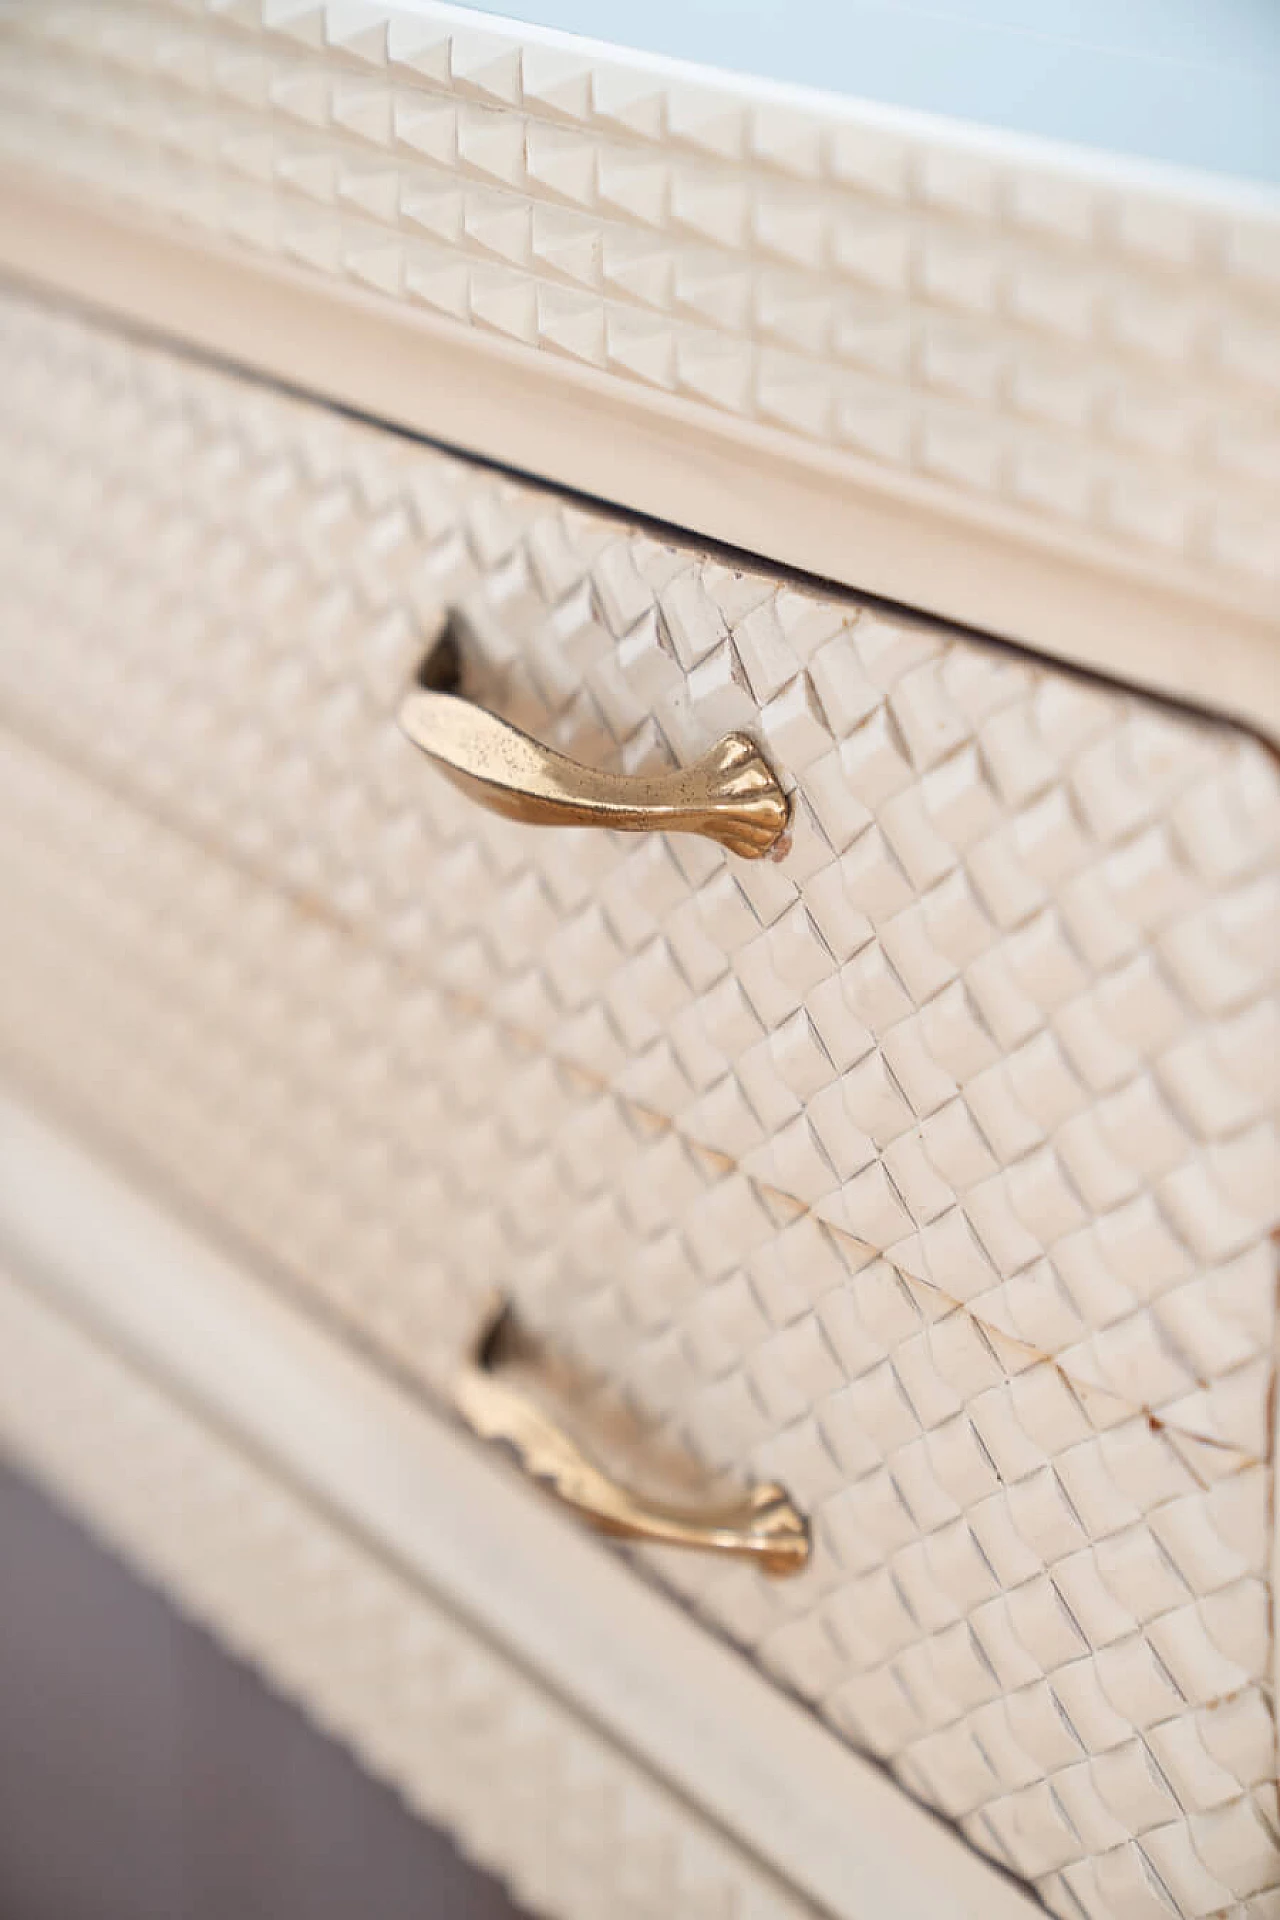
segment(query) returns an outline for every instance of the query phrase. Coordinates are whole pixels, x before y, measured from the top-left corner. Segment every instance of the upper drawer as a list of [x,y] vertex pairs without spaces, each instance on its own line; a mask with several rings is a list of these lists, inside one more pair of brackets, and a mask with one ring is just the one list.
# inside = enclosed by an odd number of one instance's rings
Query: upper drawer
[[[1276,1318],[1273,1257],[1278,776],[1254,740],[944,628],[742,563],[18,299],[0,306],[1,870],[13,912],[0,960],[0,1044],[15,1070],[60,1094],[435,1386],[443,1383],[495,1283],[540,1333],[670,1444],[711,1468],[783,1480],[815,1524],[812,1568],[777,1587],[747,1569],[654,1555],[661,1576],[1063,1911],[1140,1914],[1152,1863],[1183,1913],[1208,1913],[1280,1880],[1269,1828],[1269,1404]],[[466,615],[468,689],[579,760],[634,769],[694,760],[732,727],[758,738],[792,797],[792,843],[781,861],[742,862],[699,838],[534,831],[484,813],[434,773],[397,730],[395,711],[449,608]]]
[[[1140,166],[1128,159],[749,78],[753,33],[770,24],[791,60],[821,60],[824,86],[876,89],[867,49],[893,22],[810,14],[755,8],[750,23],[724,18],[722,75],[428,0],[61,0],[0,8],[0,266],[336,402],[733,545],[1280,732],[1280,562],[1272,497],[1280,467],[1280,223],[1274,198],[1255,182]],[[1250,57],[1195,67],[1158,50],[1195,37],[1164,18],[1117,60],[1079,34],[1065,35],[930,18],[900,80],[957,75],[952,35],[981,42],[985,98],[1042,114],[1064,107],[1074,65],[1092,138],[1110,122],[1131,154],[1176,128],[1183,157],[1212,152],[1225,119],[1238,165],[1263,106],[1276,34],[1256,4],[1233,26]],[[1059,82],[1010,88],[1001,44]],[[599,25],[627,31],[616,7]]]

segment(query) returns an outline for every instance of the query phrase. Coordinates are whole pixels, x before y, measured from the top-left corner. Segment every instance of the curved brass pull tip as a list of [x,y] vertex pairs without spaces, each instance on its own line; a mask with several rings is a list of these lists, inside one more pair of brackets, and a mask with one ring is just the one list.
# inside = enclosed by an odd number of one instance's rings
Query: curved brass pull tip
[[798,1573],[809,1563],[810,1543],[808,1524],[779,1485],[764,1482],[737,1500],[696,1509],[648,1499],[616,1482],[593,1463],[560,1426],[517,1387],[500,1377],[501,1362],[515,1335],[508,1307],[501,1303],[484,1323],[472,1357],[455,1380],[454,1405],[473,1433],[508,1447],[526,1474],[599,1531],[613,1536],[718,1553],[750,1561],[774,1577]]

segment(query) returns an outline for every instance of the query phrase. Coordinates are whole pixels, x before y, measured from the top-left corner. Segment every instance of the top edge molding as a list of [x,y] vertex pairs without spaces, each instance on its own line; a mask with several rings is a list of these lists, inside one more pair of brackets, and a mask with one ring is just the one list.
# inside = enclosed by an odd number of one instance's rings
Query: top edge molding
[[[288,380],[301,362],[318,397],[365,406],[397,424],[762,555],[1268,727],[1280,616],[1280,197],[1270,191],[627,52],[451,6],[352,0],[9,0],[0,7],[0,170],[14,184],[159,227],[210,259],[309,281],[313,311],[345,326],[341,371],[281,342],[232,340],[233,279],[198,332],[180,323],[157,270],[127,315]],[[99,267],[34,245],[6,221],[0,263],[80,297],[102,300]],[[420,347],[421,377],[393,394],[349,365],[373,351],[373,311]],[[496,357],[540,427],[504,433],[482,391]],[[427,394],[442,346],[473,363],[471,404]],[[613,416],[608,446],[574,421],[607,394]]]

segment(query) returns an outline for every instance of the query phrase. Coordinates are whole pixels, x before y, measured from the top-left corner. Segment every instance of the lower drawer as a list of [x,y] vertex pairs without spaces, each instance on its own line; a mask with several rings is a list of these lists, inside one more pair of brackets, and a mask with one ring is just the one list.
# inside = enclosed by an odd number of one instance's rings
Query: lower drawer
[[453,1611],[219,1431],[202,1421],[0,1268],[0,1446],[189,1612],[357,1753],[368,1770],[397,1787],[415,1812],[446,1825],[470,1854],[502,1877],[531,1912],[557,1915],[695,1916],[798,1920],[815,1910],[699,1812]]
[[268,1283],[21,1104],[0,1097],[0,1458],[12,1457],[361,1757],[512,1885],[524,1905],[551,1920],[685,1920],[1029,1920],[1032,1901],[817,1722],[548,1503],[531,1500],[500,1465]]
[[[1280,1893],[1274,1781],[1271,1414],[1275,1340],[1277,773],[1258,742],[961,635],[707,554],[384,432],[10,296],[0,306],[9,380],[0,401],[0,873],[11,915],[0,963],[3,1069],[255,1252],[291,1291],[436,1394],[444,1393],[496,1285],[583,1384],[578,1414],[694,1474],[781,1480],[812,1522],[812,1565],[788,1583],[730,1564],[645,1549],[643,1566],[1064,1916],[1262,1914]],[[478,813],[397,735],[393,712],[447,606],[464,613],[484,697],[578,757],[686,763],[731,726],[763,740],[792,797],[787,858],[747,865],[697,840],[531,832]]]

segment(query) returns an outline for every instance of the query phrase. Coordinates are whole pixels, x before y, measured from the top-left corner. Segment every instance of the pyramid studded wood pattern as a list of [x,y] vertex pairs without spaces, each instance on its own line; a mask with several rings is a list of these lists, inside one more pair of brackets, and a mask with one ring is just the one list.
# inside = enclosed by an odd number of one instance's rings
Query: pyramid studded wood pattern
[[[290,1286],[438,1390],[494,1284],[657,1443],[716,1472],[780,1478],[815,1519],[814,1567],[795,1582],[651,1552],[640,1563],[1071,1920],[1273,1914],[1280,1898],[1271,1663],[1271,1434],[1280,779],[1256,741],[950,631],[768,574],[12,296],[0,304],[0,723],[0,874],[9,911],[0,962],[0,1050],[9,1074],[57,1099],[250,1246]],[[574,755],[631,766],[694,758],[726,727],[748,726],[795,791],[795,846],[782,863],[744,864],[695,839],[531,832],[471,807],[397,733],[393,712],[449,605],[468,616],[474,690]]]
[[142,212],[398,304],[654,395],[677,394],[715,418],[780,430],[797,448],[831,451],[966,515],[1070,540],[1082,534],[1247,599],[1269,620],[1280,557],[1261,493],[1280,474],[1280,220],[1261,194],[1229,207],[1215,191],[1140,179],[1095,159],[882,115],[864,105],[688,75],[420,0],[412,8],[368,0],[5,0],[0,6],[0,160]]

